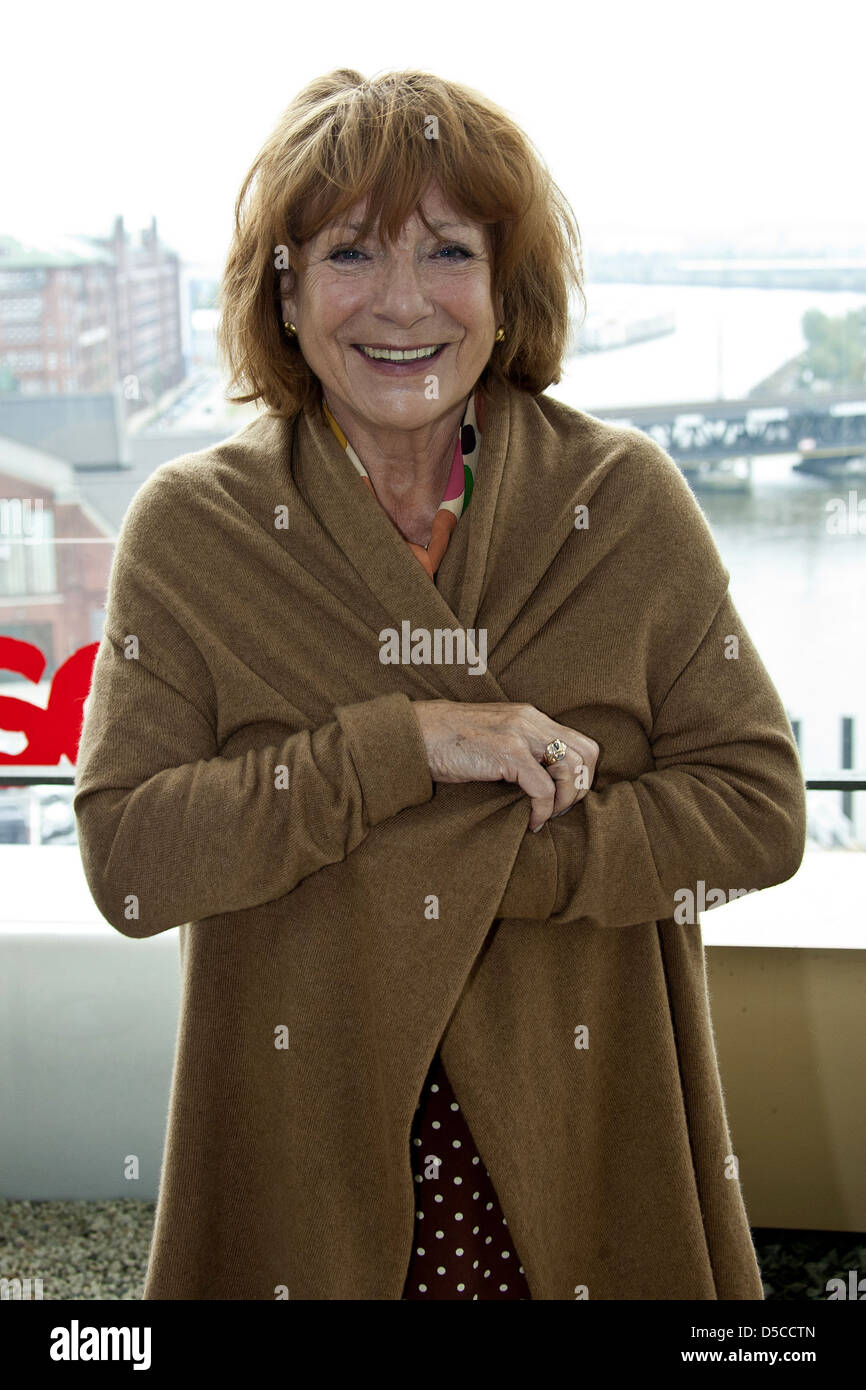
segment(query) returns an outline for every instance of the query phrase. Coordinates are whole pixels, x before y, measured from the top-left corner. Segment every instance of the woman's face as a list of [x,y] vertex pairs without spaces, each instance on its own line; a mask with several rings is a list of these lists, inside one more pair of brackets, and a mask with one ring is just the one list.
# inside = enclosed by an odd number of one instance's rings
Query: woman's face
[[[484,226],[467,221],[444,202],[435,184],[422,204],[426,217],[437,228],[438,238],[427,231],[416,212],[405,225],[396,244],[379,244],[376,226],[367,240],[355,247],[349,246],[364,206],[359,205],[305,244],[303,266],[293,286],[291,271],[282,271],[280,285],[284,317],[295,324],[304,358],[321,381],[328,404],[374,429],[417,429],[444,416],[469,395],[491,355],[497,321],[491,299],[491,268]],[[435,356],[395,364],[366,357],[361,348],[439,348]]]

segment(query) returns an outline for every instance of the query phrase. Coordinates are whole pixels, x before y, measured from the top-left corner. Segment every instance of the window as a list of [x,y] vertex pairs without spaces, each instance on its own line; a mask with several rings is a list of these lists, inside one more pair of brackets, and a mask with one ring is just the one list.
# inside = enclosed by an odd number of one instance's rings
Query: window
[[[41,499],[14,499],[0,499],[0,596],[13,597],[56,593],[57,577],[55,548],[52,542],[54,534],[53,512],[41,505]],[[3,636],[7,631],[6,623],[1,619]]]
[[0,298],[0,319],[8,321],[38,319],[42,313],[43,301],[40,296],[29,298]]

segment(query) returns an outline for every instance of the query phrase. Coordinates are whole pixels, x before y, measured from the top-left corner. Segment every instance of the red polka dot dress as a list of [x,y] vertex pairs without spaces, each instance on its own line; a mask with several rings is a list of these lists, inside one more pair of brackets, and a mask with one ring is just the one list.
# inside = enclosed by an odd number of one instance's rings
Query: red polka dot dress
[[[531,1298],[524,1271],[510,1238],[503,1213],[437,1052],[431,1065],[413,1121],[410,1147],[416,1202],[413,1248],[402,1300],[429,1299],[486,1299],[527,1300]],[[450,475],[427,547],[409,545],[433,581],[455,526],[471,500],[483,426],[483,398],[478,390],[469,396],[455,445]],[[375,494],[369,475],[324,400],[323,413],[363,483]]]

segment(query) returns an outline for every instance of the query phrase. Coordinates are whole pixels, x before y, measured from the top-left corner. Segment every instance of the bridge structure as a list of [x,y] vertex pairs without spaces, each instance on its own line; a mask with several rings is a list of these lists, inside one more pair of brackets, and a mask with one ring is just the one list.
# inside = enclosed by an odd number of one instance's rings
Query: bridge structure
[[640,429],[658,442],[688,475],[709,478],[733,461],[743,461],[747,467],[738,476],[750,478],[756,461],[774,455],[798,455],[794,470],[830,478],[866,476],[866,382],[863,387],[818,395],[806,393],[646,405],[586,408],[586,412],[599,419]]

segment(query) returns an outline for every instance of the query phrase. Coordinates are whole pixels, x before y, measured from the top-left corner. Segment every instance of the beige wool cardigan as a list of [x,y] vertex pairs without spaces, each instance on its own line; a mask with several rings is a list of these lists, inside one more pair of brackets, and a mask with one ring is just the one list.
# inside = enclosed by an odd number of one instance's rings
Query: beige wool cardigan
[[[99,911],[124,936],[143,939],[179,927],[182,1002],[146,1299],[400,1300],[410,1257],[414,1211],[409,1132],[428,1066],[437,1047],[504,1212],[534,1300],[762,1299],[762,1289],[736,1170],[714,1049],[699,921],[682,921],[685,893],[763,889],[793,876],[805,850],[805,790],[795,743],[782,703],[731,601],[726,571],[703,514],[673,460],[646,435],[500,383],[489,387],[474,494],[432,582],[314,407],[288,421],[264,412],[232,439],[157,467],[131,502],[118,539],[77,764],[74,806],[84,871]],[[529,799],[515,783],[432,783],[413,700],[527,702],[600,743],[596,780],[580,803],[532,834]],[[448,659],[384,663],[387,632],[421,632],[486,630],[486,670]]]

